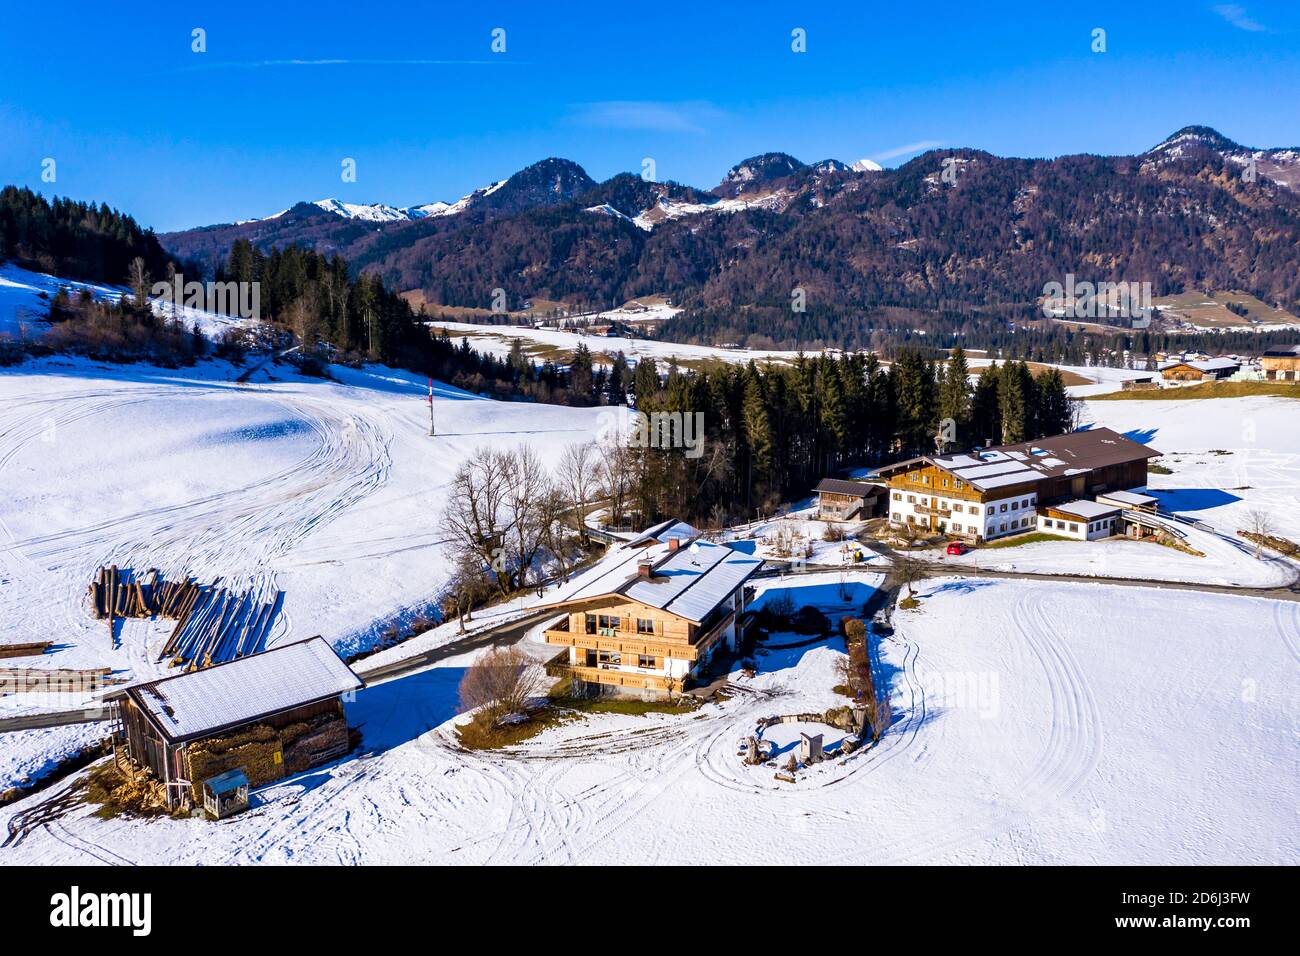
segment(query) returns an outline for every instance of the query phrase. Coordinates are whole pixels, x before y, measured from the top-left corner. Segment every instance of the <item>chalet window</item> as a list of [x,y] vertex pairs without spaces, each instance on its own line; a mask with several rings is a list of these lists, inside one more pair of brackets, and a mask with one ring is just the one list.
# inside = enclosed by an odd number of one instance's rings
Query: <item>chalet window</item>
[[929,499],[926,497],[921,497],[920,502],[921,506],[925,507],[929,505]]
[[915,516],[910,514],[907,517],[907,524],[915,524]]
[[642,634],[654,634],[654,621],[651,619],[643,619],[637,618],[636,625],[637,633]]
[[1005,513],[1007,510],[1007,504],[1003,502],[1000,506],[1000,512]]
[[964,487],[964,483],[960,480],[954,480],[954,487],[957,489],[961,489]]
[[1019,509],[1019,502],[1013,501],[1011,504],[1011,508],[1013,511]]
[[585,614],[585,629],[587,634],[595,634],[597,627],[595,614]]
[[929,476],[923,476],[921,480],[923,484],[930,485],[930,480]]
[[915,495],[908,495],[907,502],[913,504],[917,501]]
[[610,629],[617,630],[620,625],[620,618],[616,615],[611,615],[601,614],[597,616],[598,627],[601,629]]
[[945,478],[944,478],[942,483],[945,488],[949,487],[949,479]]
[[1078,532],[1079,528],[1077,523],[1069,523],[1069,531],[1076,533]]
[[987,510],[987,514],[989,515],[993,515],[994,514],[994,510],[993,506],[989,505]]
[[952,527],[954,532],[960,533],[962,530],[962,525],[959,523],[954,523]]
[[651,655],[638,655],[638,666],[642,668],[654,668],[656,665],[656,658]]
[[600,650],[598,653],[598,660],[601,665],[621,665],[621,656],[618,651],[608,650]]
[[1006,523],[1002,523],[999,528],[1000,532],[1004,532],[1008,529]]
[[901,513],[894,513],[892,517],[894,521],[901,521],[902,517]]
[[898,501],[902,501],[902,494],[899,492],[893,492],[893,500]]

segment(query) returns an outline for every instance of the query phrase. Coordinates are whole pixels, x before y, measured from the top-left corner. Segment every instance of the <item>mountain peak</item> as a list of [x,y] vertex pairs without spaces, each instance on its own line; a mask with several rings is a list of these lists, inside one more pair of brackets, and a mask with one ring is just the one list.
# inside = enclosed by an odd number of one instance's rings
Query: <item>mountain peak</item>
[[1198,125],[1189,125],[1178,130],[1147,152],[1150,153],[1163,152],[1176,148],[1186,146],[1198,146],[1221,152],[1232,152],[1241,151],[1246,148],[1229,139],[1211,127]]
[[733,166],[727,173],[722,182],[714,191],[714,194],[735,197],[747,192],[752,192],[764,185],[790,175],[805,168],[805,164],[788,154],[781,152],[770,152],[748,158]]

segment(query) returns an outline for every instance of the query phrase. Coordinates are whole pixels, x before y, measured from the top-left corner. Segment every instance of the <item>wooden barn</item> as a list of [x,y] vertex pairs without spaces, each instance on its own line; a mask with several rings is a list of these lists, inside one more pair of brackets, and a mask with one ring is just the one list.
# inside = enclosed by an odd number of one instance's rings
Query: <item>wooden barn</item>
[[1240,362],[1227,358],[1215,358],[1202,361],[1185,361],[1181,360],[1169,362],[1161,366],[1160,371],[1163,379],[1173,381],[1196,381],[1215,380],[1228,378],[1240,371]]
[[365,685],[324,639],[319,636],[213,666],[127,687],[110,697],[116,723],[113,751],[119,768],[133,779],[147,781],[155,788],[159,801],[171,810],[205,805],[204,781],[238,770],[254,788],[345,754],[351,748],[342,699]]
[[1284,382],[1295,382],[1300,383],[1300,345],[1271,349],[1264,352],[1261,361],[1264,378],[1269,381]]
[[859,481],[830,478],[822,478],[814,490],[818,496],[817,517],[823,520],[864,520],[884,514],[888,497],[888,489],[883,485]]

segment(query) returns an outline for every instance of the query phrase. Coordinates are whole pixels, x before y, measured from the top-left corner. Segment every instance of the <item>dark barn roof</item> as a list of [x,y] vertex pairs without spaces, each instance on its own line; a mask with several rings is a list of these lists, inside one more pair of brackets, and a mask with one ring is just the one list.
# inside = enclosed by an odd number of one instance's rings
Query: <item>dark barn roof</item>
[[880,493],[884,490],[880,485],[859,481],[830,478],[823,478],[818,483],[814,490],[819,493],[823,492],[867,498]]

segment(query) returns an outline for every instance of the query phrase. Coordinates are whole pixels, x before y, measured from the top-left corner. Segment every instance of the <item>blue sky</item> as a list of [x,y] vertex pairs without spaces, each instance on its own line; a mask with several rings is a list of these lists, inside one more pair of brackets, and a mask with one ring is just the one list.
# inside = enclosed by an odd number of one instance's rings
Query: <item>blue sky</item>
[[[659,176],[711,188],[736,161],[761,151],[784,150],[805,161],[871,157],[892,166],[931,146],[971,146],[1019,156],[1140,152],[1181,126],[1200,122],[1252,146],[1300,146],[1300,3],[952,3],[688,4],[675,2],[574,4],[279,2],[114,5],[52,1],[10,6],[0,38],[0,181],[117,205],[158,231],[266,215],[300,200],[322,198],[407,205],[457,197],[548,155],[573,159],[599,180],[654,158]],[[340,163],[345,156],[357,160],[357,182],[341,182]],[[57,160],[57,183],[40,181],[44,158]],[[206,30],[207,53],[191,52],[191,30]],[[791,52],[791,30],[806,30],[807,53]],[[491,53],[492,29],[505,29],[506,53]],[[1106,53],[1091,52],[1093,28],[1106,30]]]

